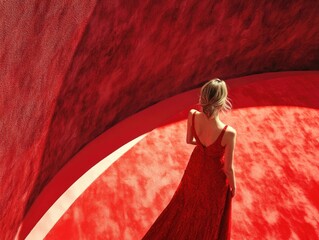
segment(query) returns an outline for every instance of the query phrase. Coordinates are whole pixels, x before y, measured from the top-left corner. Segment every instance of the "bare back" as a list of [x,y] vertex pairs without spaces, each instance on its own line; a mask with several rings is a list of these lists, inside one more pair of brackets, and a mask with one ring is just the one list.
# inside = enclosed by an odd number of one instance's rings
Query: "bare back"
[[[207,116],[202,112],[196,111],[195,114],[194,112],[196,120],[194,124],[194,127],[199,139],[203,145],[208,146],[214,143],[224,128],[225,124],[219,120],[211,119],[207,118]],[[223,137],[221,144],[223,146],[225,146],[224,138]]]

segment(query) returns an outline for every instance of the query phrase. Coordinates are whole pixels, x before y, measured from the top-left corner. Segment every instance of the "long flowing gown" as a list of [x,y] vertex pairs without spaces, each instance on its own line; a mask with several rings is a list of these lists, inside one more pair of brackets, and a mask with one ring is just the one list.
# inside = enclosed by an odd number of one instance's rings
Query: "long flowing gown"
[[227,124],[219,135],[215,142],[208,146],[204,146],[199,139],[194,128],[195,114],[193,114],[192,121],[192,128],[193,134],[196,140],[196,145],[191,155],[183,176],[171,200],[144,236],[143,240],[215,240],[230,239],[231,217],[231,197],[229,185],[224,170],[223,172],[225,147],[221,147],[221,141],[227,127]]

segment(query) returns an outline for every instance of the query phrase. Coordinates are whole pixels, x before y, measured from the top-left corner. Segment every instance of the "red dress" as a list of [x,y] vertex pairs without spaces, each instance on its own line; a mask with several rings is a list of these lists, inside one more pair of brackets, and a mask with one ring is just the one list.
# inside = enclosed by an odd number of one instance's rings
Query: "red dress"
[[221,141],[227,127],[227,124],[219,135],[215,142],[206,147],[201,143],[196,133],[194,126],[195,114],[193,114],[193,119],[192,130],[196,140],[197,144],[193,151],[180,183],[170,202],[150,228],[143,238],[143,240],[147,239],[152,240],[215,240],[230,239],[231,213],[231,197],[229,185],[225,174],[223,171],[224,159],[223,157],[225,148],[221,146]]

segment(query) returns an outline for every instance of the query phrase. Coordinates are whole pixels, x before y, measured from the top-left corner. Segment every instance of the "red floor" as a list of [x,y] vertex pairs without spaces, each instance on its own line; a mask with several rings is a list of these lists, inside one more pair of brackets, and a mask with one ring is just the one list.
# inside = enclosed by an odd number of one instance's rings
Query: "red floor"
[[[221,118],[238,130],[238,136],[235,157],[235,166],[238,188],[236,196],[233,200],[232,239],[319,239],[319,120],[319,72],[290,72],[264,74],[228,80],[230,96],[234,106],[233,110]],[[185,106],[178,108],[175,114],[166,125],[162,125],[153,130],[114,163],[95,180],[65,213],[48,234],[45,239],[140,239],[169,201],[177,186],[185,168],[190,154],[194,146],[185,144],[185,135],[187,111],[196,104],[199,91],[195,90],[187,94],[177,96],[174,101],[185,102]],[[165,103],[162,107],[174,112],[175,105],[168,102],[169,106]],[[125,136],[125,132],[118,132],[118,138]],[[90,147],[94,150],[94,143]]]

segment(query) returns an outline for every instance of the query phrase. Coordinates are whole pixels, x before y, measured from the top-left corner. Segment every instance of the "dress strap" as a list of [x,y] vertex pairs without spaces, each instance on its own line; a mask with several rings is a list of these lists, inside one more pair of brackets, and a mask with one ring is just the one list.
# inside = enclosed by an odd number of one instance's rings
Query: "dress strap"
[[220,139],[220,143],[225,133],[228,126],[229,125],[225,125],[225,126],[222,131],[219,137],[220,138],[219,141]]

